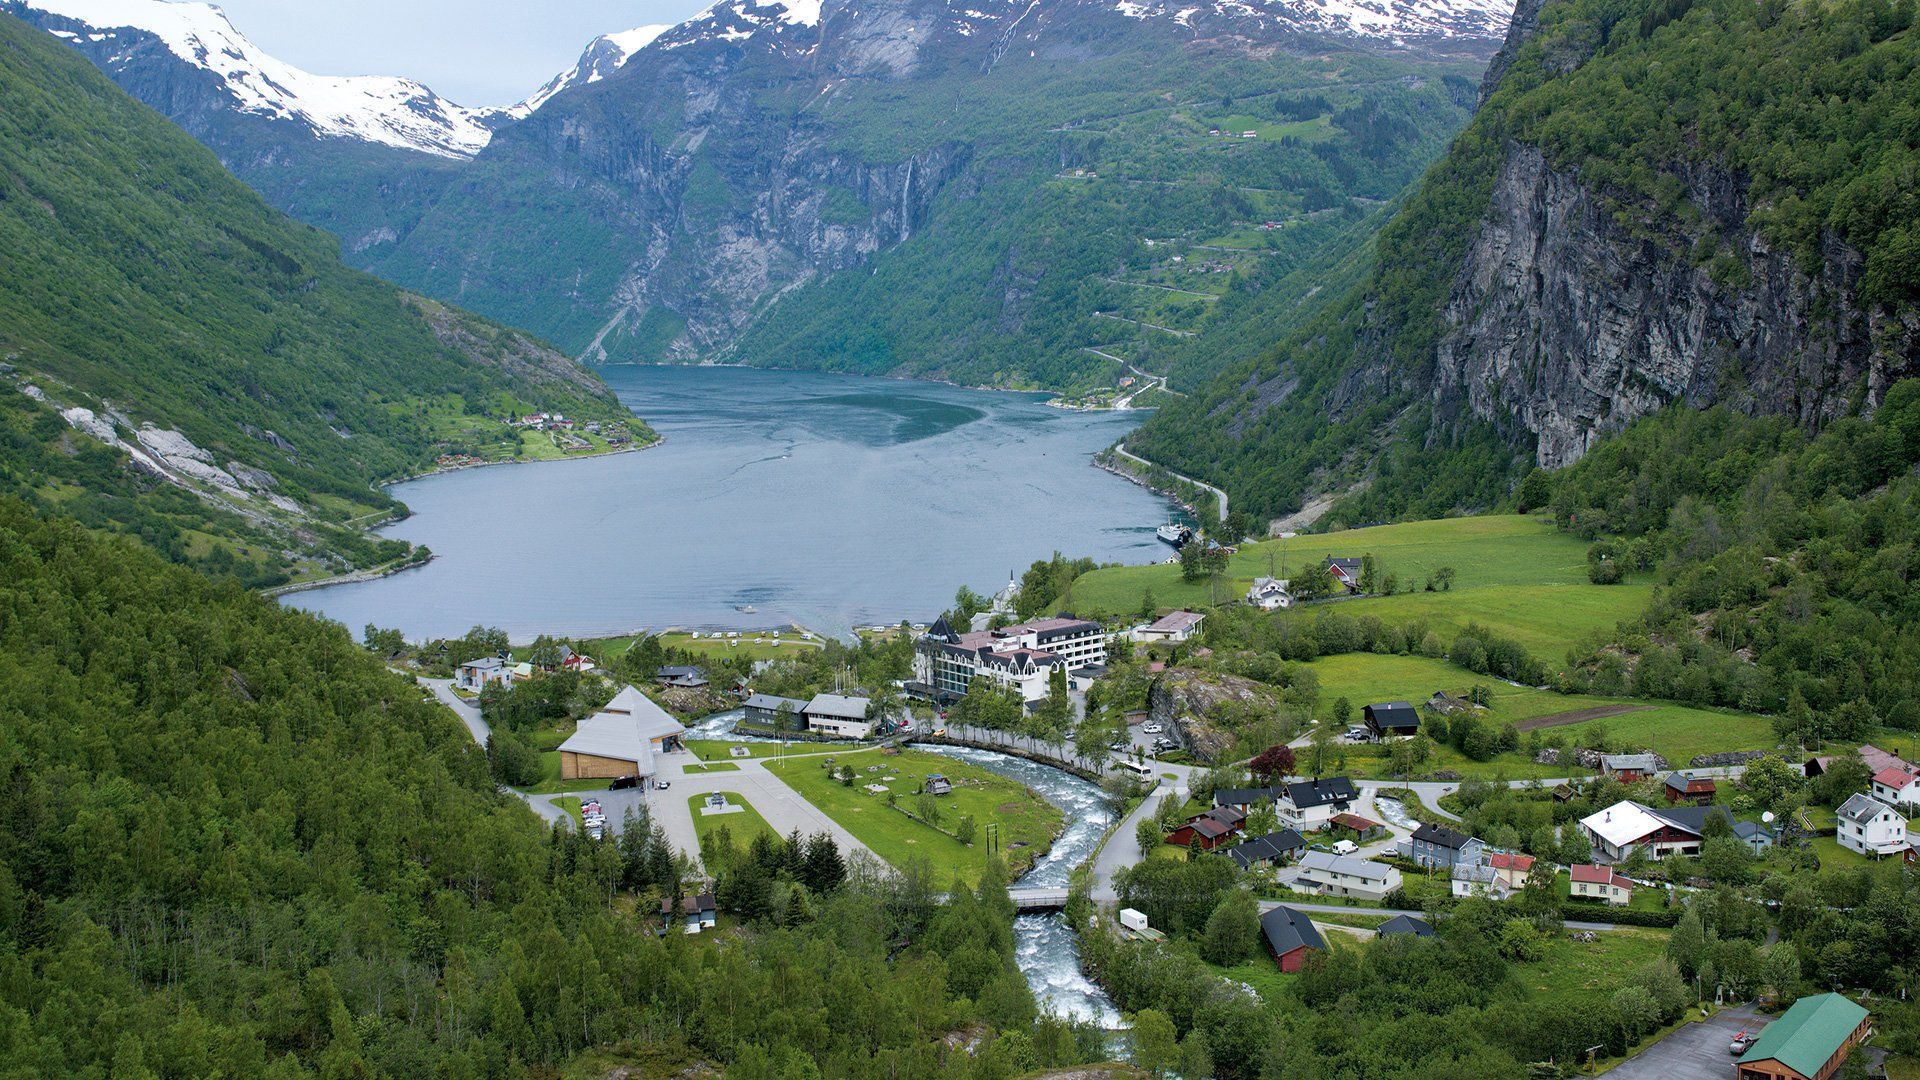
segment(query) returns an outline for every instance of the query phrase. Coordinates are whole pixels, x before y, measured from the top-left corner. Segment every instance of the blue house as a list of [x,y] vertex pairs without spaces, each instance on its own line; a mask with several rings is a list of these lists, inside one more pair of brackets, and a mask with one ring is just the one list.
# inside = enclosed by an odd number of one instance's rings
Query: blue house
[[1481,840],[1442,826],[1423,824],[1413,833],[1409,854],[1411,859],[1421,866],[1434,869],[1450,869],[1456,865],[1473,866],[1485,861],[1485,845]]

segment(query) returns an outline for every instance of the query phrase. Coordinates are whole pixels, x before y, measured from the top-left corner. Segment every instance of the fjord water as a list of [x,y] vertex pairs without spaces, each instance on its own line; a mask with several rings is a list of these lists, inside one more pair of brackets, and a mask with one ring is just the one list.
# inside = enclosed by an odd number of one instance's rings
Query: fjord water
[[499,625],[520,641],[540,633],[605,634],[637,629],[767,627],[791,622],[835,634],[855,625],[929,619],[947,606],[961,583],[991,593],[1015,570],[1054,551],[1136,563],[1166,556],[1152,534],[1169,509],[1163,499],[1089,465],[1090,455],[1126,434],[1145,413],[1075,413],[1046,407],[1036,395],[978,391],[922,382],[736,368],[614,367],[603,373],[619,398],[666,437],[664,444],[641,452],[570,461],[506,465],[431,476],[392,489],[414,514],[383,533],[429,546],[437,557],[425,567],[386,578],[291,594],[285,602],[337,619],[357,632],[366,623],[401,629],[411,637],[455,635],[476,624]]

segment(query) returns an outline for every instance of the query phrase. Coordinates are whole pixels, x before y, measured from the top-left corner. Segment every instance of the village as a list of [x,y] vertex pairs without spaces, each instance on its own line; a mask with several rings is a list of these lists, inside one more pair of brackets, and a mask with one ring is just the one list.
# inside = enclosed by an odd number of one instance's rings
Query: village
[[[811,836],[849,860],[895,866],[930,857],[935,872],[978,873],[988,857],[1028,867],[1064,832],[1065,821],[1030,788],[946,753],[969,746],[1024,758],[1095,782],[1116,807],[1071,887],[1013,887],[1017,910],[1045,913],[1084,896],[1116,939],[1156,948],[1191,930],[1168,918],[1160,875],[1214,866],[1256,902],[1261,961],[1280,979],[1300,976],[1318,956],[1357,940],[1431,936],[1457,904],[1490,904],[1526,915],[1553,910],[1575,944],[1673,932],[1690,899],[1832,849],[1867,864],[1914,865],[1906,820],[1920,801],[1920,767],[1873,745],[1797,758],[1751,752],[1675,767],[1651,750],[1573,753],[1566,774],[1506,780],[1387,778],[1339,769],[1347,754],[1392,756],[1426,741],[1452,717],[1482,711],[1477,690],[1363,703],[1350,724],[1332,718],[1254,753],[1210,749],[1206,722],[1108,696],[1119,686],[1206,655],[1208,610],[1179,609],[1116,623],[1061,614],[1015,621],[1018,581],[976,611],[863,632],[859,648],[905,656],[904,676],[876,686],[827,685],[799,695],[777,647],[827,652],[840,647],[802,629],[676,633],[671,649],[643,635],[604,646],[651,649],[668,661],[637,670],[558,643],[463,660],[448,679],[421,679],[490,747],[484,703],[559,675],[590,680],[612,693],[543,743],[543,781],[511,789],[548,820],[609,840],[641,823],[685,861],[686,886],[657,901],[658,929],[697,935],[727,926],[727,871],[738,843],[784,842],[798,852]],[[1708,1022],[1684,1026],[1618,1068],[1620,1076],[1720,1076],[1732,1060],[1738,1079],[1835,1075],[1804,1063],[1840,1063],[1872,1030],[1867,1010],[1840,994],[1801,997],[1776,1017],[1741,1002],[1765,984],[1728,977],[1699,991]],[[1257,576],[1235,607],[1267,615],[1368,591],[1376,572],[1372,557],[1329,555],[1306,573],[1326,578],[1300,590],[1283,577]],[[1807,803],[1774,812],[1765,792],[1779,785],[1845,787],[1829,812]],[[1521,835],[1502,815],[1545,824]]]

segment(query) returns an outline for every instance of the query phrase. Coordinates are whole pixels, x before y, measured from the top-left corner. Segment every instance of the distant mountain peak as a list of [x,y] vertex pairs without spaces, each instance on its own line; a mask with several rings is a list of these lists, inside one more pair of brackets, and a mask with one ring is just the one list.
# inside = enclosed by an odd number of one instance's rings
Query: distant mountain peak
[[466,108],[445,100],[414,80],[388,76],[325,76],[308,72],[271,56],[240,33],[217,6],[205,3],[175,3],[162,0],[16,0],[3,6],[16,11],[27,8],[54,17],[45,28],[73,45],[113,46],[108,64],[133,62],[141,50],[156,42],[186,64],[207,71],[220,80],[240,111],[304,123],[321,136],[351,138],[453,158],[470,157],[489,142],[491,110]]
[[519,118],[530,114],[555,95],[571,87],[598,82],[620,68],[636,53],[673,28],[675,24],[650,24],[625,31],[601,35],[589,43],[574,66],[560,73],[520,103],[505,110],[508,115]]

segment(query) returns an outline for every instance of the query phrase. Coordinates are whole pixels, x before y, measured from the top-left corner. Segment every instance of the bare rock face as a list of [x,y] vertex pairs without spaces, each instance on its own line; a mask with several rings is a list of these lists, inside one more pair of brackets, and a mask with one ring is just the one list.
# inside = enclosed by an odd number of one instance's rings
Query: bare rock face
[[1863,258],[1829,237],[1813,277],[1790,255],[1772,250],[1747,224],[1746,177],[1704,164],[1676,170],[1701,218],[1695,227],[1624,199],[1606,200],[1573,175],[1555,170],[1535,146],[1511,145],[1493,191],[1491,204],[1453,285],[1443,316],[1451,327],[1438,344],[1432,394],[1443,416],[1470,415],[1537,438],[1537,463],[1550,468],[1576,461],[1600,438],[1673,401],[1699,406],[1722,402],[1752,413],[1785,415],[1811,426],[1878,402],[1891,382],[1920,368],[1920,318],[1867,310],[1857,301]]
[[1279,695],[1272,687],[1234,675],[1189,668],[1173,668],[1163,672],[1149,689],[1148,704],[1150,718],[1176,730],[1180,742],[1200,760],[1210,763],[1219,760],[1232,745],[1238,724],[1253,716],[1270,713],[1279,706]]

